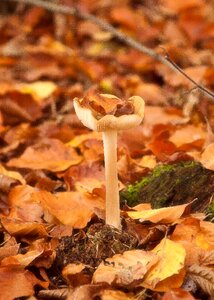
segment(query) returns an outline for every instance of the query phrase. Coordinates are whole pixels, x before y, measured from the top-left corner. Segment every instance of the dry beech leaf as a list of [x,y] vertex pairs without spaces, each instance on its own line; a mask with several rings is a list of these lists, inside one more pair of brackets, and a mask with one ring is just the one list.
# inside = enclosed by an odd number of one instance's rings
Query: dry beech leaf
[[10,171],[6,169],[1,165],[0,166],[0,174],[2,174],[6,176],[10,177],[17,180],[21,183],[24,184],[26,183],[25,180],[22,175],[18,172],[14,171]]
[[136,300],[136,297],[135,297],[130,294],[125,293],[121,291],[109,290],[106,289],[102,291],[101,292],[99,296],[101,299],[102,300]]
[[195,298],[188,292],[182,289],[178,288],[179,289],[174,289],[170,291],[165,293],[162,299],[163,300],[195,300]]
[[[142,284],[146,288],[153,289],[151,290],[166,291],[172,289],[170,288],[175,288],[180,287],[183,281],[185,275],[183,271],[186,256],[186,252],[183,246],[168,239],[164,238],[151,252],[159,257],[157,264],[150,270],[148,272]],[[173,277],[171,281],[170,277]]]
[[51,95],[57,88],[56,84],[51,81],[36,81],[36,82],[25,84],[20,84],[14,87],[16,88],[16,89],[25,94],[31,94],[36,101],[39,102],[48,97],[51,96]]
[[205,149],[201,155],[200,161],[203,166],[208,169],[213,170],[214,170],[214,143],[212,143],[208,145]]
[[122,254],[115,255],[111,258],[106,259],[105,263],[101,263],[98,267],[93,276],[93,282],[97,283],[104,282],[110,284],[115,284],[119,286],[127,286],[134,283],[139,280],[142,282],[145,275],[158,261],[158,256],[154,253],[141,250],[130,250],[132,251],[127,251]]
[[41,223],[42,221],[42,217],[44,213],[43,209],[40,203],[36,198],[36,197],[31,196],[37,191],[32,187],[27,185],[21,185],[13,188],[10,192],[8,198],[9,198],[8,203],[9,201],[10,211],[8,217],[12,219],[17,219],[21,220],[25,222],[36,222]]
[[13,235],[17,237],[29,236],[32,237],[42,237],[47,236],[47,232],[43,224],[41,224],[34,222],[24,222],[16,219],[12,219],[4,217],[2,217],[1,220],[1,222],[6,231],[11,235]]
[[200,266],[196,264],[194,264],[188,268],[188,274],[193,281],[195,281],[202,289],[206,293],[212,296],[214,296],[214,273],[213,268],[209,268],[204,266]]
[[28,266],[33,261],[42,254],[43,250],[33,250],[28,252],[24,254],[19,254],[12,256],[9,257],[2,260],[1,265],[1,266],[5,266],[10,265],[11,260],[12,260],[17,263],[16,264],[21,266],[24,267]]
[[91,276],[82,272],[84,270],[85,266],[85,265],[81,263],[79,264],[70,264],[66,265],[62,271],[62,274],[63,276],[66,280],[69,285],[70,286],[75,287],[80,285],[89,284],[91,281]]
[[13,237],[9,239],[4,245],[0,247],[0,260],[4,259],[6,257],[12,256],[18,254],[19,248],[20,248],[20,244],[17,244],[16,240]]
[[94,132],[90,132],[87,134],[81,134],[75,137],[69,142],[68,141],[67,146],[76,147],[78,147],[86,141],[89,140],[93,139],[92,140],[96,139],[94,140],[102,140],[102,134],[100,132],[92,131]]
[[[207,238],[205,232],[201,232],[200,220],[190,217],[185,219],[179,224],[177,224],[175,230],[171,236],[171,240],[182,245],[186,250],[186,258],[185,262],[186,266],[190,266],[194,264],[202,264],[206,262],[206,255],[207,257],[207,264],[209,261],[209,254],[210,256],[210,261],[212,261],[212,253],[213,245],[209,243]],[[213,231],[211,227],[210,232]],[[213,223],[208,223],[211,224]]]
[[40,200],[45,210],[57,219],[63,224],[72,226],[74,228],[84,228],[91,219],[94,213],[94,208],[104,209],[104,200],[97,197],[88,197],[85,195],[78,192],[66,192],[58,193],[54,195],[46,191],[41,191],[34,195]]
[[196,238],[196,242],[197,246],[198,246],[206,250],[214,250],[214,223],[204,221],[200,221],[200,231],[197,235]]
[[36,145],[30,146],[26,149],[24,153],[18,158],[14,158],[9,161],[7,165],[10,166],[19,168],[42,169],[51,170],[49,171],[56,172],[63,171],[69,168],[70,166],[75,165],[80,163],[82,159],[76,152],[73,148],[66,146],[60,141],[56,139],[45,139],[45,140]]
[[158,209],[135,211],[131,211],[127,212],[128,216],[133,219],[139,219],[140,222],[149,221],[155,223],[172,223],[176,221],[178,219],[184,214],[186,209],[190,204],[186,204],[182,205],[174,206],[170,207],[166,207]]
[[174,143],[177,147],[179,147],[185,144],[189,144],[195,142],[193,141],[201,140],[205,141],[207,134],[206,129],[201,126],[189,125],[187,125],[182,128],[177,129],[170,137],[169,140]]
[[14,266],[10,265],[12,266],[0,267],[0,283],[1,289],[0,296],[0,300],[13,300],[16,298],[27,296],[30,296],[34,294],[34,285],[42,283],[32,274],[32,273],[19,267],[20,266]]
[[69,292],[67,297],[66,300],[89,300],[93,299],[97,296],[99,296],[100,292],[101,291],[102,291],[104,287],[103,284],[86,284],[75,288],[74,290]]
[[193,0],[181,1],[183,2],[177,1],[165,0],[161,2],[161,3],[164,9],[168,9],[173,12],[176,13],[178,13],[184,10],[187,10],[195,8],[199,8],[203,6],[204,4],[202,0]]
[[171,239],[175,242],[182,244],[185,248],[187,252],[188,256],[187,257],[187,262],[192,262],[193,259],[195,259],[191,254],[189,255],[190,249],[196,248],[195,249],[199,248],[203,249],[207,251],[211,251],[214,250],[214,224],[210,222],[201,221],[198,219],[192,217],[188,217],[183,220],[178,224],[177,225],[172,235],[171,234]]

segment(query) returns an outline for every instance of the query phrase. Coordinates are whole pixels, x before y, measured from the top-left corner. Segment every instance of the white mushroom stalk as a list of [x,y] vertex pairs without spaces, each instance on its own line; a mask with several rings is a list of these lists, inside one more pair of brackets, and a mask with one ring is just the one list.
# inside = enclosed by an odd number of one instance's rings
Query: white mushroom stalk
[[[132,103],[134,110],[134,114],[124,115],[117,117],[113,115],[106,115],[101,117],[93,111],[93,112],[88,108],[82,107],[79,99],[74,99],[74,106],[76,113],[78,117],[85,126],[93,130],[98,131],[103,133],[104,155],[105,167],[106,189],[106,203],[105,218],[106,224],[113,226],[120,229],[120,213],[119,190],[118,184],[117,165],[117,131],[129,129],[134,127],[138,125],[142,122],[144,115],[144,102],[142,98],[137,96],[133,96],[127,100]],[[101,94],[107,98],[116,98],[115,96],[106,94],[106,95]]]

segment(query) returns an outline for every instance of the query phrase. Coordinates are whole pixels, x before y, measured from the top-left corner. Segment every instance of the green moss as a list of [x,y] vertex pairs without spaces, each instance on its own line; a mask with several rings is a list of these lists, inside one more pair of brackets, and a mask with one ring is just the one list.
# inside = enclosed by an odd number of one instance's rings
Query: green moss
[[121,198],[121,204],[127,203],[130,207],[142,203],[151,203],[153,208],[158,208],[171,205],[176,205],[189,202],[195,200],[193,204],[195,211],[196,207],[200,207],[208,205],[208,201],[214,192],[214,172],[204,168],[198,163],[194,161],[189,161],[187,162],[180,162],[177,164],[165,164],[159,165],[148,175],[142,178],[142,180],[125,188],[120,194]]
[[158,166],[153,170],[152,177],[158,177],[165,172],[168,172],[174,169],[176,167],[173,165],[166,165],[168,164],[164,165],[165,164]]
[[212,197],[211,201],[206,211],[206,220],[213,222],[214,222],[214,198]]

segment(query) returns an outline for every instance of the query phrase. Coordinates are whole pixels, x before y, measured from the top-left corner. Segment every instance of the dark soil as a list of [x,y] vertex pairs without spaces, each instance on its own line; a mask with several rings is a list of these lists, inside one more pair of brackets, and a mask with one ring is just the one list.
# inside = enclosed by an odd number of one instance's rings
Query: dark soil
[[65,266],[70,263],[82,263],[87,265],[92,271],[103,261],[107,258],[112,257],[113,255],[122,253],[128,250],[135,249],[137,245],[137,238],[129,232],[119,230],[110,226],[97,223],[98,224],[91,225],[86,232],[80,231],[77,234],[70,237],[64,237],[60,240],[58,248],[56,250],[56,254],[55,265],[58,269],[62,269]]

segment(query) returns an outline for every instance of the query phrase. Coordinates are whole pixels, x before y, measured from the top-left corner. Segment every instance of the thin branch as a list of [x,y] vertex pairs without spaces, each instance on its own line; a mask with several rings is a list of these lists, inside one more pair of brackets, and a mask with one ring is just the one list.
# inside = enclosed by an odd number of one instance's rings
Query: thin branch
[[198,83],[184,72],[175,62],[171,60],[169,56],[167,56],[169,55],[165,56],[165,59],[176,68],[179,72],[191,82],[199,89],[205,93],[211,98],[213,98],[214,96],[214,94],[210,91],[207,89],[202,85]]
[[145,46],[136,40],[130,37],[118,30],[110,24],[104,20],[100,19],[95,16],[88,13],[79,11],[75,8],[53,3],[49,1],[35,0],[2,0],[5,1],[13,1],[32,5],[42,7],[48,10],[53,12],[60,13],[68,15],[72,15],[83,19],[91,21],[96,24],[101,28],[106,31],[110,32],[113,36],[125,44],[151,57],[160,62],[168,67],[172,70],[178,72],[193,83],[193,85],[199,89],[199,90],[205,94],[214,102],[214,94],[208,89],[203,86],[192,79],[176,64],[167,56],[165,57],[159,54],[151,48]]

